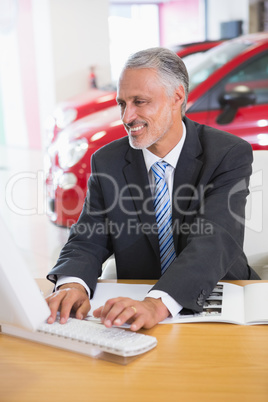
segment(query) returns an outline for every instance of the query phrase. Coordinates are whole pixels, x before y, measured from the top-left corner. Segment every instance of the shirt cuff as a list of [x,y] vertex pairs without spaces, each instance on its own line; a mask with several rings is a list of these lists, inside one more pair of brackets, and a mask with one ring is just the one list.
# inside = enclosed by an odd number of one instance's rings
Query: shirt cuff
[[151,297],[156,299],[160,298],[167,308],[172,316],[173,317],[174,317],[182,310],[183,306],[182,306],[178,303],[169,295],[166,292],[157,290],[153,290],[149,292],[146,297]]
[[62,275],[57,277],[57,281],[55,285],[55,289],[57,290],[59,286],[64,285],[62,284],[73,283],[78,283],[82,285],[86,290],[90,299],[91,294],[91,290],[90,289],[87,285],[82,279],[76,277],[64,276]]

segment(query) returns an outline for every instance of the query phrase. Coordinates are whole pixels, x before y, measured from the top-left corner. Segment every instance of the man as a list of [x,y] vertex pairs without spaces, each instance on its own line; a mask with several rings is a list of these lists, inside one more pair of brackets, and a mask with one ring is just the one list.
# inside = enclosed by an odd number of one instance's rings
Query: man
[[154,48],[139,52],[130,57],[123,69],[119,80],[117,101],[128,137],[113,142],[96,152],[91,158],[92,172],[88,185],[88,191],[83,210],[77,224],[72,227],[69,239],[48,278],[56,282],[57,291],[46,299],[52,312],[48,322],[53,322],[59,309],[62,323],[66,322],[71,310],[75,310],[77,319],[85,317],[90,308],[89,297],[93,296],[97,281],[104,261],[114,253],[118,279],[158,279],[157,283],[143,301],[121,298],[108,300],[105,305],[94,312],[106,326],[121,325],[127,321],[132,322],[131,329],[135,331],[142,327],[150,328],[170,315],[175,315],[183,308],[201,312],[205,301],[218,281],[222,279],[259,279],[257,275],[248,265],[243,250],[244,224],[244,213],[252,160],[251,146],[246,142],[234,136],[191,121],[185,117],[188,88],[188,75],[182,60],[171,51],[161,48]]

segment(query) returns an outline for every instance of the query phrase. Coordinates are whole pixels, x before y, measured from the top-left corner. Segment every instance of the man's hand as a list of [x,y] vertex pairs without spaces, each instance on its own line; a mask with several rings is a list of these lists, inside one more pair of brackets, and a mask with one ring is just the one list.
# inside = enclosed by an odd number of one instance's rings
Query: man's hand
[[107,300],[104,306],[100,307],[93,312],[94,317],[99,318],[106,327],[111,327],[111,325],[120,326],[129,321],[132,322],[130,328],[132,331],[136,331],[143,327],[147,329],[151,328],[155,325],[169,316],[169,311],[160,299],[146,298],[142,301],[136,301],[132,299],[123,297]]
[[68,283],[60,286],[59,290],[53,293],[46,297],[46,300],[51,311],[51,314],[47,321],[47,322],[51,324],[56,320],[57,311],[60,311],[60,323],[63,324],[68,320],[71,311],[75,311],[75,317],[79,319],[85,318],[87,314],[90,309],[90,303],[88,295],[84,287],[77,283]]

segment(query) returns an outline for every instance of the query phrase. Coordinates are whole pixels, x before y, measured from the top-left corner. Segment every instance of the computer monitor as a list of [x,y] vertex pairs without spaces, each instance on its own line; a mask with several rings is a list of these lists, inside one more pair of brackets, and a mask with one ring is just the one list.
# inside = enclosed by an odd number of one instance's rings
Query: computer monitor
[[9,324],[21,327],[30,330],[36,330],[38,326],[48,318],[50,314],[50,310],[35,281],[31,275],[22,256],[19,251],[6,224],[0,214],[0,243],[1,247],[0,254],[0,324]]

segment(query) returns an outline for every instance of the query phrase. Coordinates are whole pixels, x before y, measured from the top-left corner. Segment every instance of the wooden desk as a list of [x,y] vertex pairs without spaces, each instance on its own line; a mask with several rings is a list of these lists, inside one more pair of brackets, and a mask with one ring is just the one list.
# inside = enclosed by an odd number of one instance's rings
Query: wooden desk
[[[251,402],[268,401],[268,326],[243,326],[227,324],[189,324],[159,325],[152,329],[143,332],[157,337],[159,346],[126,366],[122,366],[42,345],[37,344],[3,335],[0,336],[0,402],[78,401],[117,402],[123,401],[148,402],[165,401],[169,402],[236,401]],[[49,289],[49,283],[42,279],[39,283],[46,293]],[[243,285],[250,282],[244,281],[234,282]]]

